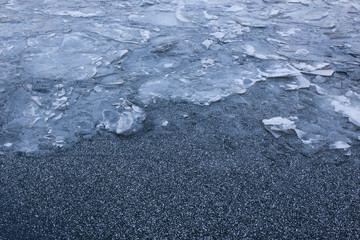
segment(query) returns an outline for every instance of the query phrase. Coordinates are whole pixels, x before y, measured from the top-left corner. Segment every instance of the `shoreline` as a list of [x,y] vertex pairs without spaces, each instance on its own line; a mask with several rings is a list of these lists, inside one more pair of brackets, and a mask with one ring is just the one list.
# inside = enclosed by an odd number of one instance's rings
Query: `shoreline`
[[[209,107],[204,107],[180,103],[158,103],[149,113],[140,132],[127,137],[110,134],[97,135],[91,139],[83,140],[68,148],[48,155],[28,156],[24,154],[1,156],[1,200],[0,210],[3,216],[0,222],[0,236],[4,239],[72,239],[85,238],[89,239],[178,238],[214,239],[219,238],[322,238],[335,239],[342,238],[357,239],[360,234],[360,200],[359,151],[356,144],[351,156],[344,156],[341,151],[324,149],[308,156],[302,153],[295,136],[285,135],[276,139],[261,126],[261,121],[254,121],[256,113],[249,113],[245,107],[223,109],[236,101],[240,101],[241,97],[235,96],[223,102],[215,103]],[[228,120],[230,115],[244,116],[241,121]],[[180,121],[172,120],[186,112],[189,116]],[[170,123],[165,127],[160,124],[165,118]],[[157,112],[165,108],[166,112],[160,116]],[[240,136],[234,129],[242,130]]]

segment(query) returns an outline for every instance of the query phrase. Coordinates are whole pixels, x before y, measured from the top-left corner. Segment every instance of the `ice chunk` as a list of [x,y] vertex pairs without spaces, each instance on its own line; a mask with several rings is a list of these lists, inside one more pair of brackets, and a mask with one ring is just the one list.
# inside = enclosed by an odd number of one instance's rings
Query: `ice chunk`
[[263,46],[259,46],[259,43],[257,43],[257,48],[261,50],[256,50],[254,46],[249,44],[245,44],[243,47],[244,51],[245,49],[245,54],[261,59],[265,60],[268,59],[277,59],[275,60],[283,59],[285,59],[275,54],[271,53],[272,49],[265,49],[267,48]]
[[102,87],[100,86],[95,86],[93,89],[94,91],[98,93],[102,92]]
[[166,127],[168,126],[169,122],[168,121],[164,121],[161,125],[161,126]]
[[297,76],[296,80],[298,81],[294,84],[287,84],[286,90],[296,90],[300,89],[309,88],[311,84],[309,80],[302,76]]
[[268,24],[267,24],[263,21],[258,19],[245,17],[233,17],[234,20],[243,26],[247,27],[262,28],[266,28]]
[[317,93],[321,95],[326,95],[327,93],[325,89],[315,84],[310,84],[314,86],[315,86]]
[[290,77],[298,76],[301,75],[299,70],[296,69],[289,64],[284,65],[276,65],[269,69],[265,72],[261,72],[264,77],[271,78]]
[[201,43],[208,49],[209,49],[209,48],[213,43],[213,41],[209,39],[206,40]]
[[121,114],[117,122],[117,126],[116,131],[117,134],[121,134],[132,129],[135,119],[133,115],[129,112],[125,112]]
[[299,49],[294,53],[297,55],[303,56],[307,56],[309,53],[309,51],[305,49]]
[[66,107],[69,103],[67,102],[68,98],[69,97],[64,97],[66,96],[58,98],[52,103],[54,109],[60,109]]
[[284,37],[290,36],[293,35],[298,31],[300,31],[300,29],[296,28],[291,28],[285,31],[278,31],[277,33]]
[[320,70],[316,70],[308,72],[304,72],[304,73],[313,75],[328,76],[332,76],[334,72],[334,70],[332,69],[322,69]]
[[215,38],[222,39],[225,35],[225,33],[221,32],[216,32],[211,34],[209,35],[211,35],[215,37]]
[[329,145],[330,149],[347,149],[351,147],[348,143],[342,141],[338,141],[332,144]]
[[121,85],[125,82],[124,81],[123,79],[117,79],[117,80],[106,82],[106,84],[113,85]]
[[145,42],[149,40],[150,38],[150,33],[151,35],[150,31],[141,29],[140,32],[140,33],[144,38],[142,42]]
[[255,53],[255,49],[252,45],[246,44],[244,47],[245,50],[248,55],[254,55]]
[[168,63],[164,64],[164,66],[165,68],[169,68],[173,67],[174,64],[172,63]]
[[41,97],[37,96],[33,96],[31,97],[34,102],[39,106],[42,106],[41,101]]
[[295,63],[290,64],[300,70],[301,70],[305,72],[309,72],[317,70],[328,66],[330,64],[328,63],[321,63],[309,64],[302,62],[298,62],[300,63],[293,62]]
[[306,132],[297,128],[295,130],[296,134],[301,141],[305,144],[311,144],[318,143],[323,140],[325,139],[320,135],[313,133],[312,131]]
[[343,116],[348,117],[349,121],[354,124],[360,127],[360,108],[351,105],[350,100],[345,97],[339,97],[338,100],[333,100],[331,103],[332,106],[334,106],[336,112],[339,112],[343,114]]
[[3,144],[3,146],[9,148],[13,146],[13,143],[8,142],[8,143]]
[[118,57],[121,58],[126,55],[129,51],[128,49],[124,49],[119,51],[118,52]]
[[100,11],[93,12],[87,13],[86,13],[79,11],[56,11],[58,12],[53,12],[53,14],[62,16],[64,15],[68,15],[74,17],[90,17],[103,16],[104,13]]
[[134,105],[133,106],[128,108],[128,110],[123,112],[119,112],[116,110],[104,110],[102,114],[103,117],[102,126],[106,129],[112,132],[116,132],[118,134],[126,134],[130,132],[136,131],[138,126],[139,126],[144,119],[145,115],[142,110],[138,106]]
[[268,119],[263,119],[262,121],[265,126],[266,129],[270,132],[277,138],[281,136],[279,132],[284,132],[286,133],[290,131],[288,130],[294,130],[296,129],[296,125],[295,122],[287,118],[279,117],[276,117]]
[[244,6],[236,5],[234,5],[232,6],[227,9],[226,10],[226,11],[231,12],[236,12],[244,10]]

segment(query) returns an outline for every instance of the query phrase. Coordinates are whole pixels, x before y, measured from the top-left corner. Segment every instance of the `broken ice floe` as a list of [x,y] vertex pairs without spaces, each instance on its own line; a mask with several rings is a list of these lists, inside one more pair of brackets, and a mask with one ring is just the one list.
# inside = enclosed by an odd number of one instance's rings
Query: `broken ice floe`
[[295,121],[294,120],[298,118],[294,117],[289,118],[291,119],[281,117],[276,117],[268,119],[263,119],[262,121],[265,127],[273,136],[277,138],[281,136],[281,133],[288,133],[291,131],[295,131],[296,127]]
[[101,125],[106,129],[112,132],[116,132],[118,134],[124,134],[136,131],[141,125],[141,123],[145,118],[145,113],[138,107],[134,105],[126,111],[123,112],[119,112],[115,109],[109,110],[105,110],[102,112],[103,120],[99,126],[101,126]]
[[282,134],[296,134],[296,135],[304,144],[309,145],[316,144],[324,140],[325,140],[324,137],[315,133],[311,126],[305,129],[310,131],[309,132],[301,130],[298,126],[297,128],[296,122],[300,122],[299,121],[298,117],[296,117],[292,116],[288,118],[280,117],[276,117],[268,119],[263,119],[262,122],[266,130],[268,130],[275,138],[279,138]]
[[296,79],[296,81],[289,84],[286,84],[286,90],[295,90],[309,88],[311,84],[309,80],[302,76],[297,76]]
[[314,75],[325,76],[329,77],[333,75],[334,71],[333,69],[319,69],[321,70],[316,70],[307,72],[303,72],[305,73]]
[[205,40],[201,43],[208,49],[209,49],[209,48],[213,43],[213,41],[209,39]]
[[330,149],[347,149],[351,147],[348,143],[342,141],[338,141],[332,144],[329,145]]
[[[260,71],[252,67],[249,69],[242,69],[241,74],[243,76],[238,76],[233,73],[226,73],[221,75],[217,75],[216,79],[207,76],[206,73],[204,77],[196,79],[179,78],[176,76],[165,76],[164,78],[145,82],[140,88],[139,93],[143,102],[147,104],[156,98],[160,98],[177,101],[180,100],[194,103],[202,105],[208,105],[209,103],[218,101],[223,98],[235,93],[245,93],[248,88],[252,86],[257,82],[265,80],[261,75]],[[207,69],[215,66],[214,60],[205,58],[200,61],[203,67]]]
[[337,99],[332,101],[331,104],[335,109],[335,111],[340,113],[344,116],[348,118],[350,122],[360,127],[360,107],[359,109],[358,105],[353,105],[349,98],[348,98],[344,96],[339,96],[341,97],[337,97]]
[[289,64],[284,65],[278,64],[279,65],[275,65],[263,72],[262,73],[263,76],[269,78],[280,78],[293,77],[300,76],[301,74],[299,70],[293,67]]

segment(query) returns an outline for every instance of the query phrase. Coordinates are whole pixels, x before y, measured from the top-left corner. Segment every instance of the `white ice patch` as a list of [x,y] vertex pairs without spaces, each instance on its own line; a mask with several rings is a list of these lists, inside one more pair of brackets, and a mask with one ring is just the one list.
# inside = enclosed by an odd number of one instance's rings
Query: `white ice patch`
[[213,41],[209,39],[206,40],[201,43],[208,49],[209,49],[209,48],[213,43]]
[[165,68],[169,68],[173,67],[174,64],[172,63],[168,63],[164,64],[164,66]]
[[[249,44],[245,44],[243,47],[244,51],[244,53],[250,56],[252,56],[263,60],[272,59],[276,60],[285,59],[273,53],[269,52],[269,50],[265,49],[256,50],[255,47]],[[259,47],[258,45],[257,47]]]
[[161,125],[161,126],[166,127],[168,126],[169,122],[168,121],[164,121]]
[[269,69],[262,73],[263,76],[269,78],[274,78],[287,77],[291,77],[300,76],[301,75],[300,71],[296,69],[289,64],[284,65],[275,65],[270,69]]
[[304,62],[295,62],[291,64],[291,65],[300,70],[306,73],[307,72],[311,72],[316,70],[321,69],[328,66],[330,64],[328,63],[320,63],[308,64]]
[[136,130],[136,125],[138,125],[143,121],[145,117],[145,113],[138,107],[134,105],[132,107],[128,108],[129,110],[128,111],[120,112],[114,109],[112,110],[104,110],[102,114],[103,118],[102,126],[106,129],[111,132],[115,132],[118,134],[125,134]]
[[105,82],[103,83],[110,85],[121,85],[125,82],[124,81],[123,79],[116,79],[116,80]]
[[247,44],[244,46],[244,50],[246,51],[246,54],[250,55],[254,55],[255,53],[255,48],[251,45]]
[[315,86],[316,90],[316,92],[320,95],[327,95],[327,91],[323,88],[315,84],[310,84],[314,86]]
[[142,42],[145,42],[149,40],[150,38],[150,33],[151,35],[150,31],[141,29],[140,32],[140,33],[144,38]]
[[300,31],[300,29],[296,28],[291,28],[285,31],[278,31],[277,33],[282,36],[285,37],[293,35],[298,31]]
[[295,90],[309,88],[311,84],[309,80],[302,76],[297,76],[296,78],[296,82],[294,82],[290,84],[286,84],[286,90]]
[[334,71],[333,69],[320,69],[322,70],[317,70],[306,72],[303,73],[314,75],[324,76],[329,77],[333,75]]
[[350,122],[360,127],[360,108],[357,106],[353,106],[350,101],[349,99],[344,96],[340,96],[342,97],[338,97],[337,100],[333,100],[331,103],[331,104],[335,109],[336,112],[342,113],[343,116],[348,118]]
[[31,97],[34,102],[39,106],[42,106],[41,101],[41,97],[35,96],[33,96]]
[[[290,130],[294,130],[293,131],[296,129],[296,125],[295,122],[287,118],[279,117],[276,117],[268,119],[263,119],[262,121],[268,131],[273,134],[274,137],[277,138],[281,136],[281,132],[285,133],[289,133]],[[295,119],[297,118],[292,118]]]
[[329,145],[329,148],[332,149],[347,149],[351,147],[348,143],[342,141],[338,141],[334,143]]
[[221,32],[217,32],[209,34],[215,37],[215,38],[222,39],[225,35],[225,33]]
[[226,10],[226,11],[231,12],[236,12],[244,10],[244,6],[236,5],[234,5],[232,6],[227,9]]
[[80,17],[95,17],[104,16],[104,12],[101,11],[89,12],[88,13],[79,11],[68,10],[64,10],[56,11],[49,10],[48,13],[55,15],[63,16]]
[[297,50],[296,50],[295,54],[301,56],[305,57],[306,56],[309,54],[309,51],[305,49],[299,49]]
[[13,146],[13,143],[7,143],[3,144],[3,146],[9,148]]

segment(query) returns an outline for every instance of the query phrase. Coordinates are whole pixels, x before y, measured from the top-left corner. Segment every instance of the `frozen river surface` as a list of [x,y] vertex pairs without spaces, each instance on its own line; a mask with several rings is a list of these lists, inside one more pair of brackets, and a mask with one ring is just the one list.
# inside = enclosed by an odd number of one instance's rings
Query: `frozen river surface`
[[[258,112],[257,106],[269,106],[266,111],[259,112],[259,121],[276,139],[290,133],[310,149],[320,148],[341,149],[347,154],[351,154],[351,147],[360,141],[360,3],[356,0],[231,0],[145,0],[141,1],[41,0],[30,1],[14,0],[0,0],[0,153],[19,151],[28,152],[41,151],[69,145],[84,137],[91,137],[98,131],[108,131],[120,134],[129,134],[140,129],[146,117],[147,107],[159,100],[166,100],[206,106],[218,101],[223,101],[230,95],[239,95]],[[267,100],[247,102],[247,90],[254,85],[263,85],[262,91]],[[168,121],[156,123],[166,128]]]

